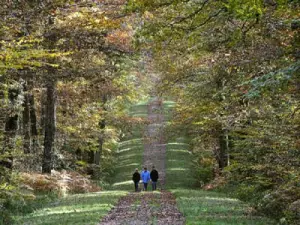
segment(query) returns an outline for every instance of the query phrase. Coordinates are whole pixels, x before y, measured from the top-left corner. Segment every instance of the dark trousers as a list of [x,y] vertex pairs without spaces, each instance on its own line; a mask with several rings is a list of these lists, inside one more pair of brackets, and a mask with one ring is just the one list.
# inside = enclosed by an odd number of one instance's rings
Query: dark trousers
[[136,193],[138,190],[138,186],[139,182],[134,182],[135,189]]
[[148,183],[143,183],[144,185],[144,191],[148,191],[147,190]]
[[157,181],[153,182],[155,181],[152,181],[152,189],[153,191],[157,189]]

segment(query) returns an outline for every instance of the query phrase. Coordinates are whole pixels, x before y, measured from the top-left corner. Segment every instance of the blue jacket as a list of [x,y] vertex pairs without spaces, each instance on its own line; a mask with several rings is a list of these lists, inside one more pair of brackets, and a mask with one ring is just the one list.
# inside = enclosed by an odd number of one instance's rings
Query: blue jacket
[[141,176],[143,183],[148,183],[150,179],[150,172],[148,171],[142,171],[141,174]]

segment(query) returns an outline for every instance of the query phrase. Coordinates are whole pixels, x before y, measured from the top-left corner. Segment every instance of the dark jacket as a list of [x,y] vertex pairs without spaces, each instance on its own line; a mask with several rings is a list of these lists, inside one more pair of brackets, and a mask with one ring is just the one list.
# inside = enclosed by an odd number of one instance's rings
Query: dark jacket
[[157,182],[157,181],[159,177],[157,170],[153,169],[150,174],[150,177],[153,182]]
[[133,175],[132,180],[137,183],[138,182],[140,181],[141,177],[140,178],[140,173],[139,172],[135,172]]

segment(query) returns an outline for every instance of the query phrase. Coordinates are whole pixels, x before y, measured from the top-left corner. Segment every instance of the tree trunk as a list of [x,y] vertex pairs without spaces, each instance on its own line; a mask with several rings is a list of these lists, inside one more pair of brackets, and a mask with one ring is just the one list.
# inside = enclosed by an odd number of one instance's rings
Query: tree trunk
[[5,125],[4,136],[4,145],[2,151],[2,155],[4,155],[4,160],[3,158],[0,162],[0,166],[2,166],[10,170],[13,168],[13,156],[12,154],[14,150],[15,146],[15,138],[17,133],[18,127],[18,117],[19,119],[18,113],[13,111],[13,108],[17,101],[20,90],[16,88],[12,88],[8,90],[8,96],[11,106],[13,112],[9,115],[7,119]]
[[93,151],[89,151],[88,154],[88,162],[89,164],[93,164],[95,161],[95,152]]
[[36,152],[38,143],[38,140],[37,122],[36,112],[35,105],[34,95],[33,94],[29,94],[29,102],[30,120],[30,128],[32,143],[32,152]]
[[[95,154],[95,160],[94,162],[95,164],[100,166],[101,158],[103,149],[104,139],[104,131],[106,126],[106,122],[105,119],[102,119],[99,123],[100,130],[99,145],[98,150]],[[107,96],[104,94],[102,98],[103,108],[103,109],[106,113],[107,110],[105,106],[105,105],[107,101]]]
[[[0,146],[3,146],[3,140],[5,128],[6,116],[7,112],[7,108],[5,98],[5,93],[3,85],[1,83],[1,77],[0,79],[0,106],[1,104],[0,111]],[[0,151],[1,153],[1,148]]]
[[[99,123],[100,130],[99,143],[98,152],[97,150],[94,154],[94,164],[97,166],[94,168],[93,175],[93,179],[99,179],[101,175],[101,161],[103,150],[103,146],[105,139],[104,135],[106,124],[106,120],[103,118]],[[103,107],[103,111],[106,112],[107,110],[105,106],[105,105],[107,101],[107,96],[104,94],[102,98]]]
[[41,109],[40,126],[40,133],[43,134],[45,133],[45,121],[46,107],[47,103],[46,98],[47,98],[46,93],[47,90],[45,90],[43,89],[41,94],[41,98],[40,105]]
[[[94,158],[94,162],[95,164],[100,166],[101,158],[103,149],[104,139],[104,130],[101,130],[101,133],[99,139],[99,144],[98,151],[96,151]],[[103,129],[106,127],[104,125],[104,128],[100,128]],[[105,124],[105,121],[104,122]]]
[[26,85],[24,85],[24,94],[23,111],[23,126],[24,142],[23,147],[25,155],[31,152],[31,147],[30,122],[30,113],[29,98],[29,94],[26,92],[28,91]]
[[45,121],[45,127],[44,146],[44,150],[42,166],[42,172],[45,173],[51,173],[51,170],[53,166],[52,158],[54,145],[56,127],[55,124],[55,120],[56,116],[55,113],[56,93],[55,88],[56,82],[54,81],[47,81],[46,100]]
[[222,132],[219,137],[219,146],[220,144],[219,150],[219,154],[218,159],[219,169],[222,170],[227,166],[229,165],[229,140],[228,131],[226,130],[222,130]]

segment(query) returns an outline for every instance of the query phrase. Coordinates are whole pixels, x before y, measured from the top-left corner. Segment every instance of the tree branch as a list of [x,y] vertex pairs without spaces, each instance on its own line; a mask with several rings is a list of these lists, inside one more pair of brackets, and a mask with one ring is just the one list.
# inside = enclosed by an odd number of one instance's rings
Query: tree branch
[[194,17],[199,13],[202,11],[205,6],[209,1],[210,0],[204,0],[206,1],[202,2],[201,6],[191,14],[187,16],[179,18],[177,21],[174,21],[170,24],[174,25],[172,24],[177,24],[185,21]]

